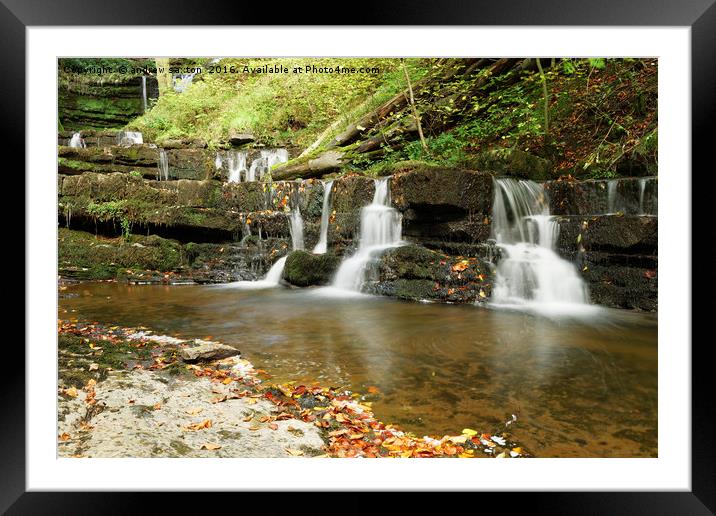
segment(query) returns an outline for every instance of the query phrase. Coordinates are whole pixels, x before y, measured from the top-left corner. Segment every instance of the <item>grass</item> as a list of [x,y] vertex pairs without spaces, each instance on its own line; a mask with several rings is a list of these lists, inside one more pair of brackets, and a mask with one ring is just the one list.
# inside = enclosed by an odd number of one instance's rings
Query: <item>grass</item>
[[[151,110],[131,123],[127,128],[141,131],[156,142],[174,138],[190,137],[203,139],[213,147],[220,147],[232,132],[248,132],[266,145],[307,147],[325,132],[324,139],[333,135],[325,130],[335,123],[335,132],[343,128],[337,121],[349,121],[401,91],[405,86],[399,59],[351,58],[323,58],[319,59],[289,58],[285,59],[222,59],[219,64],[227,73],[203,73],[196,76],[192,85],[183,93],[169,92],[161,97]],[[318,67],[377,68],[376,73],[293,73],[300,67],[310,65]],[[406,62],[414,81],[428,71],[422,59],[411,59]],[[289,73],[256,73],[246,72],[266,65],[275,66],[281,64]]]

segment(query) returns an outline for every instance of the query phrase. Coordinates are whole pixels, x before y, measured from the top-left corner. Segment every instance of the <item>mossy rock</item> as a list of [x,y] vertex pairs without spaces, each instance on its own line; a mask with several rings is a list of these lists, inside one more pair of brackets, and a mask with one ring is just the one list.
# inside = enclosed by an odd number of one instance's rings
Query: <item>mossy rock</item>
[[508,176],[536,181],[541,181],[550,179],[553,175],[553,168],[551,162],[546,159],[518,149],[504,148],[490,150],[479,154],[471,160],[472,165],[479,170],[492,172],[498,175]]
[[288,255],[283,272],[283,279],[294,286],[304,287],[318,285],[326,285],[330,283],[332,278],[341,262],[340,258],[332,254],[328,253],[320,255],[315,255],[301,250],[292,252]]

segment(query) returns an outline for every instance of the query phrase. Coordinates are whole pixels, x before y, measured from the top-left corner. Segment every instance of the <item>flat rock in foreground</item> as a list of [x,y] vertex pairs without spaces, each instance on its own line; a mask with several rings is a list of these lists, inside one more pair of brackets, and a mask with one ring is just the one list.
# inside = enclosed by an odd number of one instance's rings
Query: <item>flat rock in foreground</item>
[[321,455],[324,443],[316,426],[296,419],[274,421],[272,425],[261,420],[276,412],[277,407],[266,399],[255,397],[231,398],[232,387],[201,378],[189,381],[168,378],[146,370],[113,372],[106,380],[97,384],[94,414],[83,428],[82,421],[86,413],[83,390],[76,398],[68,400],[60,398],[58,434],[66,434],[66,440],[59,441],[58,456],[103,457],[284,457]]
[[209,341],[200,340],[196,340],[194,345],[180,349],[180,356],[183,361],[188,362],[192,362],[218,360],[241,354],[240,351],[230,346]]

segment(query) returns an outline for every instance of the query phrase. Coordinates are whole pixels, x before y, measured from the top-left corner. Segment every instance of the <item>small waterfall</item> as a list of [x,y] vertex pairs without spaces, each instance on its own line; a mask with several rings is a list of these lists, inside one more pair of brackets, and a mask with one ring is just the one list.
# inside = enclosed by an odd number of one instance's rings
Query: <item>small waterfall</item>
[[342,262],[331,285],[337,289],[360,292],[364,283],[365,270],[372,259],[383,250],[401,245],[402,227],[402,215],[390,205],[389,177],[375,180],[375,193],[372,203],[361,209],[361,220],[359,246],[356,253]]
[[169,181],[169,171],[168,158],[165,149],[159,149],[159,154],[157,180],[162,180]]
[[588,305],[588,294],[586,286],[573,264],[561,258],[555,251],[559,228],[558,224],[550,215],[545,191],[542,186],[530,181],[519,181],[512,179],[496,179],[495,184],[495,195],[493,209],[492,236],[502,252],[502,259],[498,262],[492,303],[497,306],[524,307],[543,313],[561,314],[594,308]]
[[143,136],[141,132],[131,131],[120,131],[117,135],[117,145],[129,146],[136,144],[143,144]]
[[260,157],[253,160],[247,174],[247,181],[251,181],[262,180],[275,164],[287,162],[289,157],[287,149],[278,149],[260,150]]
[[617,212],[617,194],[618,180],[609,180],[607,183],[607,213],[612,214]]
[[84,141],[81,137],[81,135],[79,132],[75,132],[72,136],[68,143],[69,147],[80,148],[85,148],[86,146]]
[[289,214],[290,226],[290,231],[292,239],[292,244],[293,250],[304,250],[304,242],[303,221],[298,204]]
[[215,161],[215,166],[216,170],[220,170],[222,168],[223,164],[223,162],[221,154],[217,152],[216,154]]
[[142,89],[143,107],[143,111],[146,112],[148,107],[147,94],[147,87],[146,76],[141,76],[142,82]]
[[247,156],[246,152],[232,151],[228,154],[227,160],[228,162],[228,175],[229,173],[228,182],[237,183],[241,182],[242,174],[246,176],[246,160]]
[[286,255],[275,262],[269,270],[265,276],[260,282],[268,286],[275,286],[279,285],[287,257]]
[[178,93],[182,93],[192,84],[195,73],[191,73],[187,74],[178,74],[173,77],[174,84],[173,85],[174,90]]
[[322,182],[324,191],[323,196],[322,212],[320,230],[319,240],[313,250],[313,254],[325,254],[327,251],[327,234],[331,208],[330,197],[333,181]]

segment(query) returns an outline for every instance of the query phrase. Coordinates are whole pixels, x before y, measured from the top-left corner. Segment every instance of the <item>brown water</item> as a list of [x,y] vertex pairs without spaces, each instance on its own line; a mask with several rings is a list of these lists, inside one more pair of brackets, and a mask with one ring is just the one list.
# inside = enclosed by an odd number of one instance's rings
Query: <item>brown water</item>
[[258,367],[268,370],[276,381],[318,382],[366,393],[369,386],[376,386],[380,392],[368,396],[378,417],[417,434],[456,434],[466,427],[490,432],[504,429],[504,423],[515,414],[518,421],[510,427],[513,437],[536,456],[617,457],[657,456],[657,324],[655,315],[606,310],[588,320],[551,320],[526,314],[466,306],[410,303],[368,296],[349,299],[324,298],[305,290],[270,289],[261,291],[244,291],[224,286],[131,286],[107,283],[74,285],[62,293],[73,296],[60,299],[60,317],[131,326],[144,325],[156,331],[186,337],[211,337],[236,347]]

